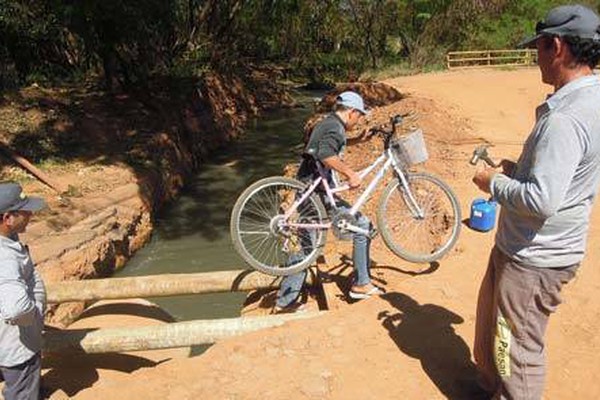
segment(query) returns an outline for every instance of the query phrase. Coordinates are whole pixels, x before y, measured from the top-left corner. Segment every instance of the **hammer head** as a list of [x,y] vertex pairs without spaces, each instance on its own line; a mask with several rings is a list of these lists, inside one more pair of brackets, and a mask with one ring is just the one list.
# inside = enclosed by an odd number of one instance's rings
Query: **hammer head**
[[476,165],[479,160],[480,159],[484,159],[489,158],[488,156],[487,147],[489,146],[483,145],[479,145],[473,152],[472,158],[470,159],[469,163],[472,165]]

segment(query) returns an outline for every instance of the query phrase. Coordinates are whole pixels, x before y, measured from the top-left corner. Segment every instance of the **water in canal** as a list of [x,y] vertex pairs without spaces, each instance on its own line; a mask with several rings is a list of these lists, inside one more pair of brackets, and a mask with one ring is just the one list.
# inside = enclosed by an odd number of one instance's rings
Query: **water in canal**
[[[229,235],[229,216],[235,200],[244,188],[257,179],[272,175],[280,175],[285,164],[298,161],[300,148],[302,126],[312,111],[313,94],[304,93],[297,98],[304,107],[278,111],[262,116],[251,124],[246,135],[238,141],[215,155],[204,164],[182,192],[178,200],[162,211],[156,220],[154,233],[150,242],[134,256],[117,276],[121,277],[159,274],[164,273],[191,273],[245,268],[241,259],[234,250]],[[245,297],[245,293],[219,293],[150,299],[180,321],[200,319],[230,318],[239,316],[241,307]]]

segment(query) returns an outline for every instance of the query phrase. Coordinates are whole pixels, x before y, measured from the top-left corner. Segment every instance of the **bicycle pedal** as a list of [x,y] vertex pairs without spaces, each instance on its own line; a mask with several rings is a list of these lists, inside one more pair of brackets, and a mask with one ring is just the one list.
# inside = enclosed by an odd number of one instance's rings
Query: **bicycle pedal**
[[371,240],[375,239],[378,235],[379,233],[378,229],[374,228],[370,230],[369,237]]

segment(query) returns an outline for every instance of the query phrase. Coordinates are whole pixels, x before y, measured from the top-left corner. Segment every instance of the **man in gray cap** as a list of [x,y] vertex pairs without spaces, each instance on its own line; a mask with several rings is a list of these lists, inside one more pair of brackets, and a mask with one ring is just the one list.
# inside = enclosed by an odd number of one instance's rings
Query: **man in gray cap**
[[517,162],[502,160],[502,172],[488,168],[477,172],[473,178],[475,184],[502,205],[495,242],[481,286],[478,299],[474,354],[481,375],[480,385],[499,399],[541,399],[543,391],[545,372],[545,332],[550,316],[561,302],[560,293],[562,286],[573,278],[584,254],[592,204],[600,181],[600,82],[592,71],[600,59],[600,19],[595,12],[581,5],[568,5],[552,9],[536,27],[536,35],[520,45],[537,48],[542,81],[554,87],[554,92],[536,110],[536,122]]
[[[337,96],[335,110],[321,121],[313,128],[305,148],[302,162],[296,177],[303,182],[319,176],[319,168],[329,178],[333,170],[346,177],[350,188],[358,188],[361,183],[361,177],[341,159],[340,155],[347,143],[346,130],[351,129],[367,114],[363,99],[358,93],[351,91],[344,91]],[[365,299],[373,295],[382,294],[381,290],[372,284],[369,272],[370,261],[369,252],[371,238],[365,234],[353,234],[353,264],[355,276],[349,292],[349,297],[356,300]],[[294,311],[301,305],[297,301],[306,277],[306,270],[295,274],[287,276],[282,280],[277,296],[275,313]],[[356,216],[356,225],[365,230],[371,230],[371,223],[367,217],[359,213]],[[336,198],[337,213],[350,210],[349,205],[341,199]],[[327,196],[322,196],[324,203],[330,206]],[[334,186],[333,179],[329,180],[330,186]],[[292,255],[289,262],[293,263],[294,255]]]
[[39,400],[40,384],[42,332],[46,299],[44,284],[34,266],[27,247],[19,241],[18,235],[25,231],[33,212],[45,208],[45,203],[41,198],[29,197],[24,194],[20,185],[13,183],[0,183],[0,369],[5,382],[3,394],[5,400]]

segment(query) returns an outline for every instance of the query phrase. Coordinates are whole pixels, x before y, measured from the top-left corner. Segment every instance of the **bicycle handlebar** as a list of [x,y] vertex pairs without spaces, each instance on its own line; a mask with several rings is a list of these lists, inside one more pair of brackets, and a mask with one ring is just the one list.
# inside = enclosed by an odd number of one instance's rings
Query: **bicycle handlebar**
[[385,130],[385,125],[381,125],[378,127],[371,128],[367,134],[366,138],[369,139],[376,135],[382,135],[385,140],[389,140],[396,132],[396,127],[404,122],[404,119],[414,115],[414,113],[410,111],[402,114],[397,114],[390,118],[391,130]]

